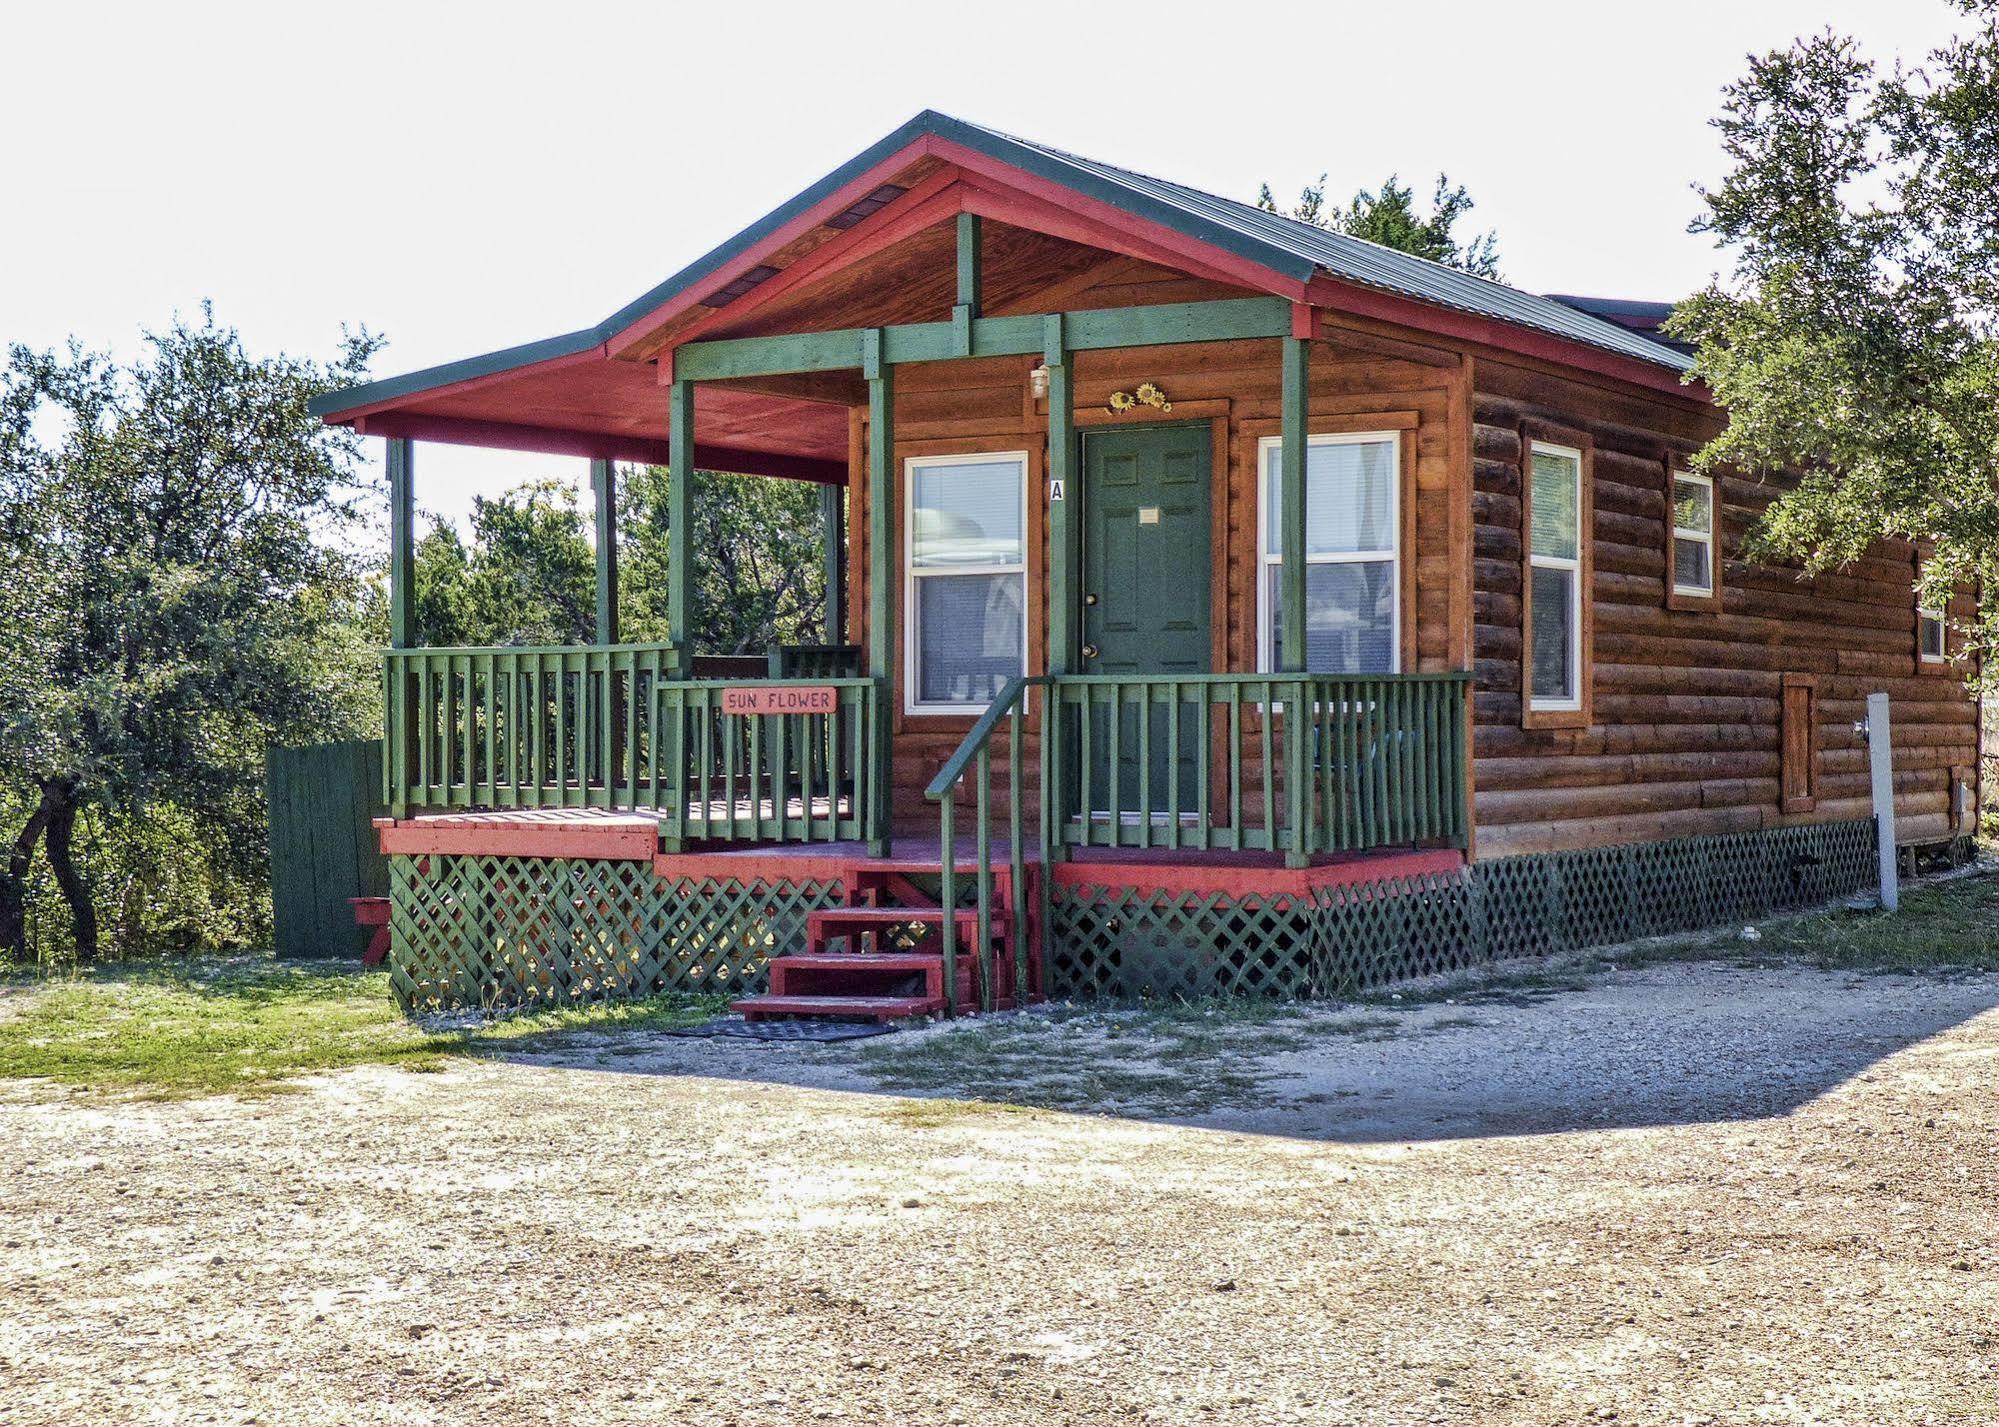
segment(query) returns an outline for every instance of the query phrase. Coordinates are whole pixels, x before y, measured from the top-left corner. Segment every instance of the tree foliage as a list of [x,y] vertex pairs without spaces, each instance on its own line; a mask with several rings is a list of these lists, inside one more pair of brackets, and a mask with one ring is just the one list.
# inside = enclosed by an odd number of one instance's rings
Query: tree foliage
[[[595,635],[595,560],[590,522],[574,484],[542,479],[491,497],[475,496],[468,542],[447,522],[434,522],[416,550],[416,605],[419,640],[432,645],[522,645],[588,643]],[[761,653],[776,642],[817,642],[823,630],[824,587],[816,487],[799,482],[697,471],[691,537],[694,646],[701,653]],[[620,617],[622,637],[632,641],[663,641],[668,637],[667,578],[669,566],[668,474],[663,466],[620,467],[619,496]]]
[[377,342],[366,334],[347,338],[332,363],[255,357],[205,308],[199,325],[175,322],[129,368],[74,346],[62,354],[13,347],[0,382],[0,536],[9,560],[0,587],[0,795],[11,816],[9,862],[0,877],[0,950],[23,953],[28,880],[39,846],[66,901],[78,956],[96,953],[99,917],[90,869],[76,856],[79,816],[100,818],[99,841],[125,827],[179,828],[233,881],[262,881],[263,753],[272,740],[312,740],[354,733],[372,718],[357,611],[362,564],[344,541],[360,519],[352,477],[355,438],[323,427],[306,409],[310,396],[360,377]]
[[[1354,236],[1493,280],[1500,280],[1495,233],[1487,232],[1459,242],[1454,230],[1459,222],[1475,205],[1464,185],[1451,186],[1445,174],[1438,174],[1427,217],[1417,214],[1414,191],[1391,174],[1377,191],[1359,190],[1344,208],[1326,206],[1327,175],[1303,188],[1297,205],[1286,215],[1317,227]],[[1258,206],[1268,212],[1281,212],[1267,183],[1260,186]]]
[[[1827,31],[1750,61],[1747,75],[1727,88],[1716,125],[1731,166],[1695,225],[1731,252],[1734,270],[1680,306],[1667,330],[1697,345],[1696,371],[1730,413],[1729,428],[1700,454],[1698,465],[1803,471],[1802,483],[1775,503],[1756,532],[1756,546],[1819,573],[1856,558],[1881,536],[1908,539],[1932,548],[1924,569],[1925,603],[1940,606],[1949,589],[1999,574],[1999,132],[1999,0],[1956,0],[1970,30],[1917,65],[1881,73],[1852,40]],[[1991,646],[1996,608],[1988,604],[1973,644]]]
[[[822,638],[825,596],[817,486],[805,482],[697,471],[692,502],[692,621],[699,652],[729,654],[761,653],[776,643],[818,642]],[[668,565],[667,470],[661,466],[625,468],[621,497],[621,615],[632,638],[665,639],[667,631],[666,576]]]

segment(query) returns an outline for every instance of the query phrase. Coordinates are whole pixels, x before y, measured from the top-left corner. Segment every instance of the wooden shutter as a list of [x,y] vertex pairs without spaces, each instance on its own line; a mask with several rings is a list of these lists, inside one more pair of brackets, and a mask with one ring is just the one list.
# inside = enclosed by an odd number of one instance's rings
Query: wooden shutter
[[1805,674],[1784,674],[1782,682],[1781,736],[1781,811],[1787,814],[1811,811],[1814,807],[1817,789],[1818,722],[1816,705],[1817,677]]

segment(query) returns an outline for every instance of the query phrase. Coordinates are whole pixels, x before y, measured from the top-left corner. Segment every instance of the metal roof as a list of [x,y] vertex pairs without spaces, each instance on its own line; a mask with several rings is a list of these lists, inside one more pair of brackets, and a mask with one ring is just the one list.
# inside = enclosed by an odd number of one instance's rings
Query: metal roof
[[596,326],[323,395],[310,403],[314,414],[327,417],[433,388],[585,351],[603,344],[658,307],[703,282],[735,256],[926,134],[939,136],[1302,281],[1318,273],[1434,305],[1535,330],[1683,373],[1688,359],[1670,347],[1571,306],[1348,235],[1335,233],[1236,201],[1064,152],[937,112],[926,110],[758,221],[606,318]]
[[[978,131],[1023,147],[1096,179],[1162,205],[1203,226],[1222,229],[1260,247],[1267,247],[1309,263],[1329,275],[1422,301],[1534,329],[1684,372],[1687,358],[1663,344],[1559,302],[1356,237],[1327,230],[1240,202],[987,130]],[[1189,230],[1189,223],[1169,221],[1173,227]]]

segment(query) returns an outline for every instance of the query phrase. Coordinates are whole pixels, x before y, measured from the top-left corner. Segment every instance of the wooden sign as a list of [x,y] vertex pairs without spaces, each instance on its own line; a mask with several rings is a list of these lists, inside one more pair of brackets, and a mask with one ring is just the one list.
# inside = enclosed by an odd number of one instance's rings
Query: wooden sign
[[797,686],[750,685],[726,688],[722,692],[722,712],[727,715],[820,715],[835,713],[837,705],[837,688],[829,685]]

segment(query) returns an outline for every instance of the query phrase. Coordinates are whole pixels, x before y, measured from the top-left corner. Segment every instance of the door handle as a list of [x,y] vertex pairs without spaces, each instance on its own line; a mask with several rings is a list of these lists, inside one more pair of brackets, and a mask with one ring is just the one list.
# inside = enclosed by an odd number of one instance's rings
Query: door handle
[[1098,648],[1093,644],[1084,644],[1081,651],[1084,658],[1089,659],[1094,659],[1098,657]]

